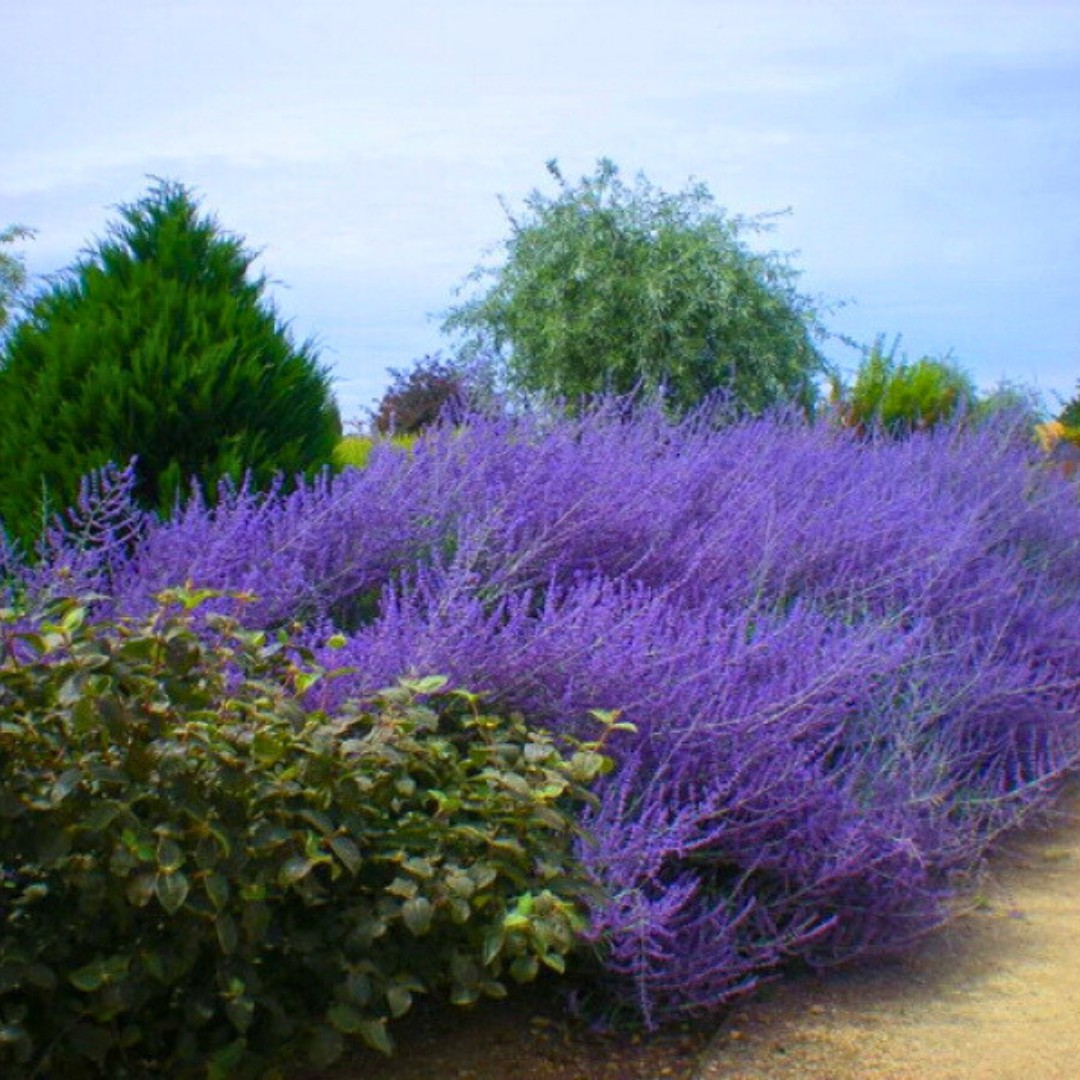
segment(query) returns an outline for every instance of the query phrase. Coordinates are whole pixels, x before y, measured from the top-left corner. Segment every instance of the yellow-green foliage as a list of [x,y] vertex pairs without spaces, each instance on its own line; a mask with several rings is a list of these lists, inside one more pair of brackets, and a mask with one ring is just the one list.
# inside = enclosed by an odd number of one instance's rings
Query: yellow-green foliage
[[845,424],[864,431],[876,427],[898,436],[918,428],[931,427],[952,417],[960,410],[975,405],[977,397],[974,387],[967,375],[949,360],[924,357],[913,362],[895,360],[895,346],[886,354],[879,339],[869,352],[857,372],[854,384],[850,388],[834,383],[833,399]]
[[1050,463],[1060,468],[1064,475],[1072,477],[1076,475],[1080,466],[1080,428],[1067,426],[1059,420],[1053,420],[1035,426],[1035,437]]
[[350,467],[365,468],[372,452],[376,446],[384,446],[407,452],[411,451],[417,439],[417,435],[397,435],[389,438],[356,435],[343,437],[333,449],[332,462],[335,469],[340,471]]

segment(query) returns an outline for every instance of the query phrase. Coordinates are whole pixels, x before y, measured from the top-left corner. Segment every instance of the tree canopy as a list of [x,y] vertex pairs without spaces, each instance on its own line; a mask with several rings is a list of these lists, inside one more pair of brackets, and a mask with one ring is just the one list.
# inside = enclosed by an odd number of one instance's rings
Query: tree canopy
[[255,255],[200,210],[192,194],[179,183],[159,180],[141,200],[119,208],[119,221],[28,308],[0,355],[0,517],[9,533],[25,541],[39,531],[46,509],[59,510],[75,501],[82,475],[111,461],[122,465],[137,456],[138,495],[146,506],[167,511],[194,478],[212,498],[218,479],[227,476],[263,485],[279,472],[288,479],[328,464],[341,427],[327,372],[319,365],[311,343],[296,346],[265,295],[265,279],[250,272]]
[[33,230],[21,225],[12,225],[0,231],[0,292],[0,341],[7,332],[13,311],[18,303],[25,288],[27,279],[25,264],[20,254],[3,250],[3,247],[33,236]]
[[783,254],[753,251],[745,239],[770,227],[770,216],[732,217],[716,204],[705,184],[695,184],[672,196],[656,188],[641,174],[628,186],[611,160],[601,159],[594,174],[571,185],[553,160],[546,166],[558,189],[552,196],[535,189],[526,200],[524,213],[516,216],[504,204],[511,228],[501,265],[477,267],[465,282],[476,291],[447,313],[442,329],[458,338],[459,356],[489,355],[512,389],[571,400],[602,393],[661,392],[676,409],[690,408],[717,391],[726,391],[743,407],[755,412],[785,400],[811,404],[826,363],[814,343],[823,333],[814,302],[796,289],[798,274]]

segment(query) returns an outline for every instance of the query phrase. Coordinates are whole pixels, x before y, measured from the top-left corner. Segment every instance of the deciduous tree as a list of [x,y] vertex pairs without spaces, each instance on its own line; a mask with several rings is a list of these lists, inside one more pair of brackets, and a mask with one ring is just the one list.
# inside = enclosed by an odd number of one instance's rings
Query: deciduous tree
[[825,362],[814,341],[823,333],[814,303],[795,288],[798,275],[784,255],[751,249],[746,238],[770,227],[767,217],[729,217],[702,183],[671,196],[639,176],[632,186],[624,183],[615,164],[606,159],[576,185],[567,181],[554,160],[546,166],[558,189],[553,196],[534,190],[520,216],[506,209],[512,230],[503,245],[502,265],[477,268],[467,282],[479,290],[448,312],[443,329],[458,336],[461,355],[488,354],[495,358],[512,388],[573,400],[606,392],[661,391],[676,409],[690,408],[715,391],[728,391],[741,406],[755,412],[782,401],[812,402]]

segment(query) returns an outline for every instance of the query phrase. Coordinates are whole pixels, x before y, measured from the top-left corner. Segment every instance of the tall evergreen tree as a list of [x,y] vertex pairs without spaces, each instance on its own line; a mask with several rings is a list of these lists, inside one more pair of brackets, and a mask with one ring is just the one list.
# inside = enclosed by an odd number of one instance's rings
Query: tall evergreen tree
[[145,506],[167,512],[194,478],[211,497],[221,477],[244,477],[261,487],[279,472],[288,480],[326,465],[342,429],[327,370],[319,365],[311,342],[296,345],[265,294],[266,278],[251,273],[254,256],[238,237],[223,232],[215,218],[203,215],[191,193],[179,183],[158,180],[140,201],[120,207],[120,219],[53,287],[37,298],[9,339],[0,362],[0,516],[9,534],[28,544],[38,534],[46,513],[69,505],[77,495],[80,478],[92,468],[137,457],[138,495]]

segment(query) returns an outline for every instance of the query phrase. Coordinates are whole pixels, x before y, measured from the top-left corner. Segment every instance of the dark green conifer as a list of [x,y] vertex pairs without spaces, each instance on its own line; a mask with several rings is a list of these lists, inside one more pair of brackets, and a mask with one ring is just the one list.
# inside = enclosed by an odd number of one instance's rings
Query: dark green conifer
[[266,278],[250,274],[255,255],[211,217],[202,215],[191,193],[179,183],[159,180],[140,201],[120,207],[120,220],[36,301],[12,335],[0,360],[0,518],[9,534],[28,545],[40,532],[45,515],[75,501],[81,476],[109,461],[124,463],[137,456],[138,494],[144,506],[168,512],[195,478],[211,498],[221,477],[249,475],[256,486],[266,485],[279,471],[288,480],[327,465],[342,429],[327,370],[319,365],[311,341],[297,347],[265,294]]

